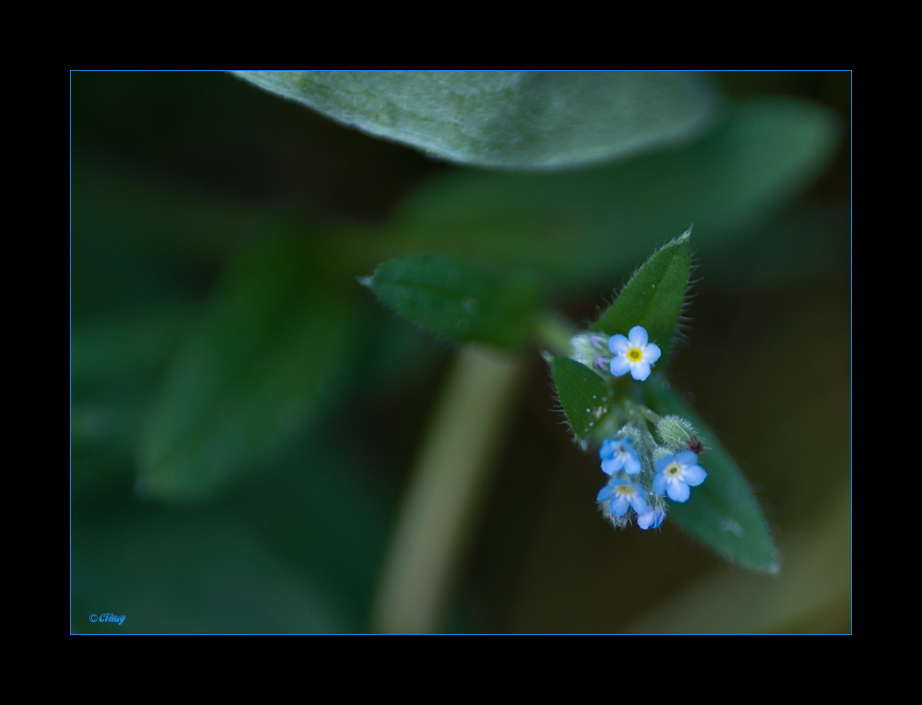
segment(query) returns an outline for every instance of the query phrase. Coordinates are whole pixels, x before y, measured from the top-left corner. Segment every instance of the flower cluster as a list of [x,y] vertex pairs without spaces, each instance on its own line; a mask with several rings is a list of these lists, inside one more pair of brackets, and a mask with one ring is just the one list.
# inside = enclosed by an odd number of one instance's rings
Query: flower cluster
[[[698,463],[698,455],[689,449],[672,454],[668,448],[656,444],[649,434],[643,434],[635,426],[626,426],[619,437],[605,440],[600,449],[602,471],[611,477],[599,492],[596,499],[604,516],[616,526],[623,527],[630,521],[632,509],[640,529],[658,528],[663,523],[666,513],[666,497],[675,502],[684,503],[690,498],[690,488],[700,486],[708,475]],[[630,435],[645,437],[643,459],[634,448]],[[649,457],[655,457],[652,467]],[[653,451],[648,458],[647,451]]]
[[[615,526],[624,527],[634,518],[642,530],[661,527],[666,515],[667,498],[674,502],[687,502],[692,488],[704,483],[707,473],[698,463],[698,454],[704,452],[695,431],[687,421],[677,416],[660,417],[644,406],[628,399],[619,413],[613,415],[629,422],[600,445],[601,470],[610,478],[597,495],[597,502],[604,516]],[[626,336],[618,334],[610,337],[588,333],[572,339],[574,358],[598,372],[608,372],[616,378],[630,373],[636,381],[645,381],[661,355],[660,347],[649,341],[648,332],[641,326],[634,326]],[[647,429],[647,421],[655,424],[659,443]],[[606,346],[614,357],[601,355]]]

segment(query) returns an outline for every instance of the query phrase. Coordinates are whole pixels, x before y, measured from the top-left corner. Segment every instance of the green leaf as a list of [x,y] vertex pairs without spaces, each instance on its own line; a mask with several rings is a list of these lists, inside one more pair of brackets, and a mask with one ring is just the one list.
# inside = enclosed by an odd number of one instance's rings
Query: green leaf
[[187,329],[191,317],[188,306],[170,306],[153,309],[134,310],[129,313],[101,316],[92,320],[76,320],[72,325],[71,375],[73,386],[94,388],[103,385],[116,385],[123,387],[126,381],[151,378],[162,370],[175,346]]
[[669,518],[676,521],[689,533],[727,559],[753,570],[773,574],[780,570],[780,558],[764,516],[744,476],[731,457],[718,441],[716,436],[662,377],[658,376],[647,383],[646,390],[651,396],[650,406],[661,415],[674,414],[690,421],[701,433],[706,449],[699,462],[708,474],[706,481],[692,491],[690,499],[685,503],[671,503]]
[[611,336],[618,333],[625,334],[635,325],[645,327],[651,341],[657,342],[665,357],[684,304],[691,266],[690,229],[653,254],[635,273],[619,293],[614,301],[591,329]]
[[394,259],[380,266],[374,273],[363,281],[383,303],[410,320],[458,342],[483,342],[506,348],[518,348],[532,336],[536,325],[540,295],[537,283],[530,273],[519,270],[508,272],[448,256],[417,255]]
[[683,148],[660,151],[605,167],[567,173],[519,175],[453,170],[427,181],[402,203],[393,216],[391,246],[403,250],[462,255],[498,263],[528,266],[564,293],[587,293],[613,286],[612,276],[623,277],[667,238],[682,232],[693,222],[697,250],[710,253],[747,233],[798,195],[830,161],[842,131],[835,113],[802,101],[774,99],[745,102],[732,107],[727,120],[715,131]]
[[239,71],[234,74],[272,93],[298,102],[363,131],[422,150],[432,156],[470,165],[515,169],[558,169],[609,160],[668,143],[687,139],[705,127],[716,112],[717,93],[707,77],[700,73],[623,71],[590,72],[438,71]]
[[351,340],[351,310],[343,292],[323,281],[317,254],[298,241],[279,238],[263,241],[240,252],[199,321],[181,345],[141,435],[139,454],[140,472],[139,489],[148,495],[173,500],[207,497],[288,448],[335,397]]
[[582,441],[591,432],[598,418],[597,412],[604,412],[608,396],[607,386],[600,376],[579,362],[568,358],[556,357],[550,359],[550,366],[560,404],[576,436]]

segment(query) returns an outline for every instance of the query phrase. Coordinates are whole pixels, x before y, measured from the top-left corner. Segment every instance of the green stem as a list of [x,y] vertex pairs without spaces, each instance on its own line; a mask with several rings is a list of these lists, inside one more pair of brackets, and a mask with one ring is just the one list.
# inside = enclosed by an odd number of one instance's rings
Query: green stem
[[373,613],[373,630],[385,633],[424,633],[438,630],[442,614],[471,530],[480,495],[509,416],[509,408],[523,368],[521,358],[468,345],[460,350],[423,443],[388,551]]
[[536,323],[535,336],[540,347],[556,356],[567,356],[571,354],[570,340],[576,332],[571,323],[561,317],[545,314],[540,317]]
[[622,403],[622,407],[624,408],[628,415],[629,420],[632,420],[633,415],[638,415],[648,421],[656,425],[661,420],[661,416],[650,409],[646,405],[634,402],[626,398]]

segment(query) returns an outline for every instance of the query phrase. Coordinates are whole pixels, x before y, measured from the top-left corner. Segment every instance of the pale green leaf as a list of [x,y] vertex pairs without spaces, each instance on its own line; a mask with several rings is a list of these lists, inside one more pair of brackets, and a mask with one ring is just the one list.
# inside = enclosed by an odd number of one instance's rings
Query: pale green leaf
[[334,119],[377,136],[414,147],[436,157],[477,166],[516,169],[556,169],[606,161],[665,144],[688,139],[706,126],[715,113],[719,96],[706,75],[696,73],[652,71],[554,72],[531,71],[238,71],[234,74],[268,91],[302,103]]

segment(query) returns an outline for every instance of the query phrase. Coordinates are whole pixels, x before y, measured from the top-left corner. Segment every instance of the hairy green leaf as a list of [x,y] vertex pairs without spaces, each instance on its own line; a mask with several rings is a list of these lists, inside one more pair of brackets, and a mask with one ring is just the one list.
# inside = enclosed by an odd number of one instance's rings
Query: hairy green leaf
[[555,357],[550,360],[551,371],[561,406],[575,434],[580,440],[585,439],[605,410],[608,394],[607,386],[600,376],[582,364],[569,358]]
[[383,303],[410,320],[458,342],[483,342],[506,348],[518,348],[533,335],[539,309],[540,293],[536,281],[529,273],[519,270],[508,272],[448,256],[417,255],[394,259],[380,266],[374,273],[363,281]]
[[557,169],[604,161],[689,138],[706,126],[715,113],[719,96],[704,74],[656,71],[562,72],[480,71],[239,71],[234,74],[270,92],[300,102],[332,118],[372,134],[420,149],[429,155],[465,164],[508,169]]
[[718,441],[716,436],[662,377],[656,376],[645,387],[651,398],[651,407],[660,414],[675,414],[690,421],[700,432],[706,451],[700,458],[699,463],[708,473],[706,481],[692,491],[690,499],[685,503],[670,503],[669,519],[676,521],[690,534],[726,558],[752,570],[774,574],[780,570],[780,557],[761,509],[740,469]]
[[627,333],[634,326],[640,325],[646,329],[651,341],[656,342],[665,356],[677,325],[685,299],[691,265],[690,230],[653,254],[635,273],[596,323],[592,326],[592,330],[610,335]]

